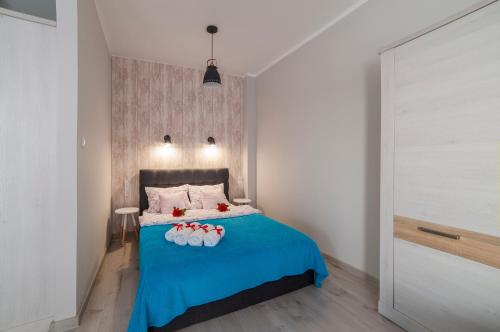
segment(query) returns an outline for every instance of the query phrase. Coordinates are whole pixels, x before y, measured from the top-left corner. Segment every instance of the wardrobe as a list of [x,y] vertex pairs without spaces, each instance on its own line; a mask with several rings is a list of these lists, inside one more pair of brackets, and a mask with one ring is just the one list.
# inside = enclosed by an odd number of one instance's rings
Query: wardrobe
[[47,331],[54,317],[54,296],[57,285],[53,244],[62,240],[56,237],[56,219],[61,208],[55,204],[59,200],[54,184],[60,176],[56,162],[57,155],[58,105],[57,81],[59,64],[57,60],[58,40],[56,22],[28,16],[0,8],[0,219],[0,331]]
[[379,312],[409,331],[500,331],[500,1],[484,1],[474,8],[448,19],[381,51],[381,79],[382,101],[381,130],[381,232],[380,293]]

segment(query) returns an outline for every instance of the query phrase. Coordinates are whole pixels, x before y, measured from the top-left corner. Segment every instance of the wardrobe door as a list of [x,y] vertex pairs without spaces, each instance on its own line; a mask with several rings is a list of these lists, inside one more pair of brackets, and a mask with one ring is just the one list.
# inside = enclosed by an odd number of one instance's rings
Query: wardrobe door
[[500,288],[499,284],[500,276],[499,270],[493,267],[421,245],[396,238],[394,242],[394,308],[433,331],[462,332],[479,332],[483,331],[494,332],[500,331]]
[[57,109],[57,35],[56,28],[11,17],[0,14],[0,331],[38,331],[43,330],[47,331],[52,320],[54,283],[52,231],[56,214],[56,193],[53,186],[57,179],[56,151]]
[[394,308],[433,331],[500,331],[500,220],[499,216],[500,162],[500,3],[496,2],[399,47],[394,50],[394,213],[395,217],[394,264]]

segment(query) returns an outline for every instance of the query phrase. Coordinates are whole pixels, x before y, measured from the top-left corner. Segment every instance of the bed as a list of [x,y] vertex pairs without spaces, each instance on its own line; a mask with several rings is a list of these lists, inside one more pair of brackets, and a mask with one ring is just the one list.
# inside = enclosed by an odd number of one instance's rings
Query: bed
[[[174,331],[196,323],[220,316],[313,284],[320,288],[322,280],[328,275],[324,262],[314,241],[299,231],[271,219],[259,213],[230,217],[210,222],[224,226],[227,234],[216,247],[182,247],[166,241],[163,234],[173,226],[164,224],[142,227],[140,231],[139,258],[140,276],[135,303],[129,326],[129,332],[154,331]],[[167,187],[189,184],[203,185],[223,183],[226,197],[229,191],[229,169],[209,169],[207,170],[141,170],[139,178],[140,186],[140,209],[144,212],[148,204],[145,187]]]

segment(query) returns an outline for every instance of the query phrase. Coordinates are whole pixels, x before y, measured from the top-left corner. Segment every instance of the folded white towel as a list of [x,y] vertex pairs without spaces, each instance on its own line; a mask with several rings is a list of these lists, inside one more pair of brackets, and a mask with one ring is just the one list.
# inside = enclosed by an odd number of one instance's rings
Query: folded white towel
[[196,222],[192,222],[186,225],[187,228],[191,228],[193,231],[193,232],[199,229],[201,225],[200,223]]
[[212,247],[216,246],[225,234],[225,230],[223,226],[217,225],[214,229],[210,231],[204,236],[203,241],[205,246]]
[[188,244],[191,246],[202,246],[203,244],[203,239],[206,233],[207,233],[213,229],[214,229],[214,226],[210,224],[205,224],[201,226],[200,225],[198,229],[197,230],[190,234],[189,238],[188,239]]
[[196,222],[190,224],[185,226],[183,229],[178,231],[175,235],[174,242],[178,245],[184,246],[187,244],[189,236],[200,226],[200,224]]
[[186,224],[187,223],[182,222],[180,223],[174,223],[172,228],[168,231],[165,234],[165,239],[170,242],[172,242],[175,240],[175,236],[177,233],[179,231],[185,228]]

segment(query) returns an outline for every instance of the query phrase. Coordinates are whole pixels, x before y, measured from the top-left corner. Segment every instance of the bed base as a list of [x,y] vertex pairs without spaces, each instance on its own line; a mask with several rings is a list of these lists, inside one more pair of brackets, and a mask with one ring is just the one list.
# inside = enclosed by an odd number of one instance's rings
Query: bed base
[[285,294],[305,287],[314,283],[314,274],[313,270],[309,270],[302,274],[284,277],[276,281],[268,282],[254,288],[248,289],[226,298],[189,308],[185,313],[177,317],[169,323],[161,327],[149,327],[148,332],[166,332],[175,331],[189,326],[198,323],[230,313]]

